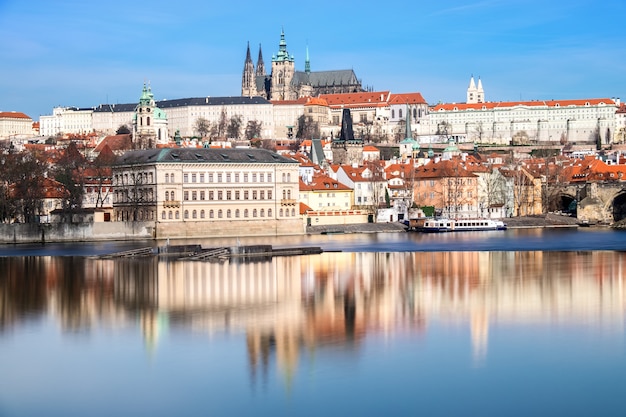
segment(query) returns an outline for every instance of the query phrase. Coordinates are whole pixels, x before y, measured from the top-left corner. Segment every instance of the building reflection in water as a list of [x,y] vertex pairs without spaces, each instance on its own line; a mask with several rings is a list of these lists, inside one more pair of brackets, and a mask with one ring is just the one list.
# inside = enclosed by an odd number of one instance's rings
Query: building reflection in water
[[492,252],[338,253],[295,257],[280,257],[251,262],[233,260],[224,262],[160,261],[154,258],[130,260],[101,260],[67,257],[0,258],[0,332],[37,316],[52,315],[65,331],[87,333],[96,326],[141,326],[148,352],[153,352],[163,334],[173,326],[209,333],[229,331],[245,333],[252,380],[263,379],[274,361],[287,382],[291,380],[300,361],[317,350],[331,347],[335,353],[344,352],[347,358],[357,358],[363,339],[371,332],[391,338],[397,333],[408,333],[426,337],[429,325],[453,325],[469,328],[474,364],[481,365],[488,352],[489,328],[499,324],[518,325],[539,324],[586,325],[623,332],[626,301],[624,289],[624,269],[626,254],[617,252]]

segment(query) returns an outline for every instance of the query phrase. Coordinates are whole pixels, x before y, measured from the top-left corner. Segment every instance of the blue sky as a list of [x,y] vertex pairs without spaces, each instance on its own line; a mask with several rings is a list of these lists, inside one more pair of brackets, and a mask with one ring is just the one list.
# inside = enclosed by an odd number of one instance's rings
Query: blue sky
[[51,114],[54,106],[92,107],[102,103],[137,102],[144,81],[149,81],[156,99],[239,95],[246,45],[249,40],[254,61],[261,43],[266,67],[278,49],[281,27],[285,30],[288,52],[295,56],[297,69],[304,70],[305,49],[308,44],[312,70],[354,69],[364,86],[395,92],[421,92],[429,103],[465,101],[465,93],[471,74],[482,79],[488,101],[614,97],[626,98],[626,32],[623,23],[626,12],[625,0],[592,1],[588,0],[551,1],[521,0],[411,2],[337,1],[319,0],[315,2],[283,1],[169,1],[0,0],[0,111],[21,111],[36,119],[43,114]]

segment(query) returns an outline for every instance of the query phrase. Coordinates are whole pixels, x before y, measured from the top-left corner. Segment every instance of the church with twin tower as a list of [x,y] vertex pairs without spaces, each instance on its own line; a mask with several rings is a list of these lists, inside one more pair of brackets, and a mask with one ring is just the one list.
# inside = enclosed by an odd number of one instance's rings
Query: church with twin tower
[[312,71],[307,47],[304,71],[296,71],[294,56],[288,53],[284,30],[282,30],[280,39],[278,52],[272,56],[271,65],[271,72],[267,74],[260,45],[256,67],[252,61],[249,42],[247,49],[242,78],[242,96],[249,97],[259,96],[271,100],[296,100],[302,97],[314,97],[321,94],[350,93],[364,91],[361,82],[356,76],[353,70]]

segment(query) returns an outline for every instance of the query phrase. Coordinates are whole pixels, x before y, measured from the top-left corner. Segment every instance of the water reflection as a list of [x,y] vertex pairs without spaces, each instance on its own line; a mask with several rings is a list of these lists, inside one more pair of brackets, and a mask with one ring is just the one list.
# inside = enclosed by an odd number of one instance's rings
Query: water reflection
[[604,331],[623,332],[626,301],[624,286],[625,252],[439,252],[395,253],[327,253],[312,256],[276,258],[258,262],[212,262],[161,261],[154,259],[122,260],[101,260],[76,257],[44,257],[0,258],[0,335],[29,321],[47,317],[56,320],[63,331],[89,333],[96,326],[120,327],[140,325],[147,351],[158,349],[159,340],[168,329],[179,328],[208,333],[227,331],[245,333],[252,380],[267,374],[269,364],[275,362],[286,379],[292,378],[302,355],[328,348],[351,353],[350,358],[357,358],[366,335],[375,333],[391,337],[395,334],[409,332],[427,335],[430,323],[465,327],[469,330],[475,365],[481,365],[488,352],[490,328],[501,323],[593,326]]

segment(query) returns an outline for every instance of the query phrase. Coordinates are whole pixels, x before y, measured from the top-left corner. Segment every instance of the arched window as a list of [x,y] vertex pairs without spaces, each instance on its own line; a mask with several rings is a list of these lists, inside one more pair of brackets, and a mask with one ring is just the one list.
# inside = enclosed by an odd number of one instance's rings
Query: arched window
[[209,212],[209,216],[210,218],[214,218],[214,210],[210,210]]
[[264,209],[260,209],[260,217],[261,217],[263,218],[265,214],[265,213]]
[[166,218],[166,212],[164,211],[162,211],[162,219],[165,220]]
[[286,174],[284,173],[282,173],[282,182],[285,182],[286,180]]
[[404,117],[403,116],[402,111],[402,109],[399,109],[398,113],[399,117],[400,118]]
[[281,208],[279,212],[279,217],[283,217],[283,209]]
[[169,199],[169,191],[166,191],[165,194],[165,201],[168,201]]
[[291,211],[291,216],[294,217],[295,217],[295,208],[292,208]]
[[145,125],[150,126],[150,117],[147,117],[147,124]]
[[175,200],[175,192],[173,191],[171,191],[170,196],[171,200]]
[[271,219],[272,215],[272,209],[270,209],[272,208],[268,209],[268,214],[267,212],[268,217],[270,217]]
[[169,173],[166,173],[165,176],[165,182],[168,183],[169,181]]
[[200,218],[203,219],[205,218],[205,210],[201,210],[200,213]]
[[253,217],[256,218],[257,216],[257,209],[253,209]]
[[177,220],[180,219],[180,212],[177,210],[175,213],[175,217]]
[[218,211],[218,218],[222,218],[223,216],[223,212],[220,208]]
[[173,213],[174,212],[170,211],[168,213],[168,219],[171,219],[169,220],[173,219]]
[[170,178],[170,182],[173,182],[171,183],[175,182],[175,180],[174,173],[171,173]]
[[231,218],[231,210],[229,209],[227,209],[226,213],[226,217],[229,218]]
[[248,209],[244,209],[244,218],[248,218]]
[[240,217],[240,213],[239,209],[236,209],[235,212],[235,218],[239,218]]
[[291,181],[290,174],[291,173],[287,173],[287,182],[290,182]]
[[192,213],[192,218],[195,219],[197,218],[197,210],[193,210]]
[[289,217],[289,209],[287,209],[289,208],[285,209],[285,217]]

